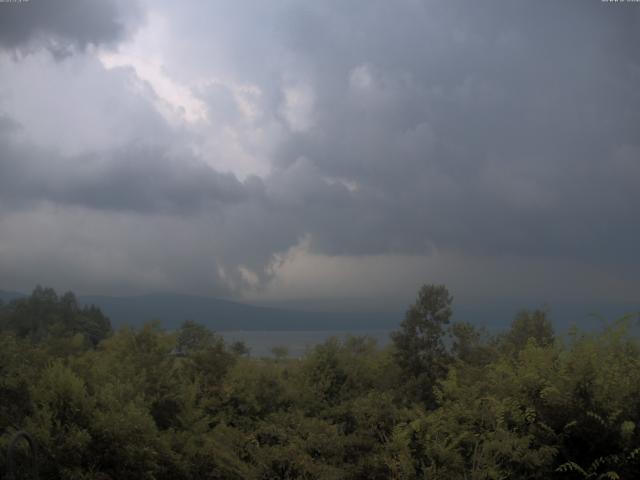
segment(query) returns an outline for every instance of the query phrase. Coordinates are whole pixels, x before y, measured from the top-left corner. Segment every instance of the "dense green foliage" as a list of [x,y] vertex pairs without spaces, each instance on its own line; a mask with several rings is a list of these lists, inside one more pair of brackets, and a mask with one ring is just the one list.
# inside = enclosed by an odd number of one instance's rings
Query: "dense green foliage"
[[[31,297],[0,306],[0,447],[4,451],[13,432],[23,428],[33,434],[41,449],[41,478],[96,479],[525,479],[640,478],[640,342],[631,334],[630,319],[623,319],[597,333],[572,332],[566,339],[556,339],[546,311],[520,312],[509,331],[493,337],[467,323],[450,323],[452,299],[444,286],[424,286],[388,348],[380,349],[369,338],[330,339],[301,358],[289,358],[286,349],[275,349],[271,358],[251,358],[242,344],[227,345],[220,336],[193,322],[186,322],[178,332],[166,332],[153,322],[140,329],[123,328],[112,333],[107,319],[95,308],[79,308],[71,293],[58,298],[54,291],[38,288]],[[6,467],[4,455],[0,457],[0,477]]]

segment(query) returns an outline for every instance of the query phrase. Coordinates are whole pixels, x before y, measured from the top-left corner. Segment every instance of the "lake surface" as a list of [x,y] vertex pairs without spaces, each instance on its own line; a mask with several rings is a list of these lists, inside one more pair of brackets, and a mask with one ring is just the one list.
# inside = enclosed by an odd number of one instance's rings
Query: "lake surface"
[[235,331],[219,332],[227,342],[242,341],[249,347],[251,356],[270,356],[272,347],[283,346],[287,348],[291,357],[299,357],[316,345],[322,343],[332,337],[344,338],[348,336],[366,336],[374,339],[380,347],[388,344],[390,340],[389,335],[392,330],[374,330],[342,331],[330,330],[328,331]]

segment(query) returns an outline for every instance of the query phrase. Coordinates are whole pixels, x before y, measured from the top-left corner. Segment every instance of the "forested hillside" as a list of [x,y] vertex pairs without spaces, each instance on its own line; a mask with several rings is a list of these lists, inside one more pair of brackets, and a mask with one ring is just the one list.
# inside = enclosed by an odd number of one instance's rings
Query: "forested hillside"
[[[96,308],[79,307],[73,294],[58,295],[51,289],[37,288],[31,296],[0,305],[0,477],[8,468],[4,453],[15,431],[27,430],[39,446],[39,478],[90,479],[550,479],[640,478],[640,343],[632,332],[634,317],[621,318],[596,333],[574,329],[567,337],[557,338],[547,311],[518,312],[509,330],[492,336],[470,323],[451,323],[453,300],[445,286],[423,286],[386,349],[365,338],[330,339],[302,358],[288,358],[285,348],[275,350],[271,358],[254,358],[242,344],[227,345],[221,337],[194,322],[186,322],[176,331],[164,331],[154,322],[137,329],[123,327],[113,332],[108,319]],[[28,465],[27,449],[18,451],[18,465]]]

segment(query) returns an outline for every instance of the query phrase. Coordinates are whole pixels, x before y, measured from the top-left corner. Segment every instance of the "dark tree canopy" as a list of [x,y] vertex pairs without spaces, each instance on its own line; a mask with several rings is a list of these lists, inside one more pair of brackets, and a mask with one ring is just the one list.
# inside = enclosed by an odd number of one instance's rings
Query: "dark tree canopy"
[[418,396],[431,405],[434,399],[432,390],[435,382],[446,374],[446,367],[449,357],[443,339],[452,314],[451,306],[453,299],[444,285],[424,285],[419,291],[416,302],[409,308],[400,326],[400,330],[391,335],[396,348],[395,355],[398,363],[405,373],[415,379]]
[[[80,307],[72,293],[58,297],[53,290],[38,288],[31,297],[0,307],[0,452],[5,452],[15,432],[26,429],[38,445],[40,478],[80,480],[266,480],[509,479],[552,480],[640,478],[640,342],[627,317],[599,332],[577,332],[562,342],[556,342],[546,311],[520,312],[507,332],[493,337],[472,323],[450,323],[452,297],[443,285],[424,285],[389,346],[381,348],[369,337],[330,338],[297,357],[279,349],[262,358],[248,356],[245,348],[227,344],[221,336],[196,322],[186,322],[176,331],[165,331],[158,320],[139,328],[123,327],[102,340],[96,349],[87,339],[91,324],[86,317],[102,318],[97,311]],[[6,477],[7,458],[0,454],[0,477]],[[26,451],[18,451],[19,465],[29,467]],[[29,478],[27,472],[19,471],[16,478]]]
[[519,311],[512,323],[510,330],[504,334],[502,339],[503,347],[514,354],[523,350],[529,341],[531,341],[540,346],[545,346],[552,345],[555,339],[555,335],[553,325],[549,318],[549,314],[548,310],[542,309],[537,309],[532,312],[525,310]]
[[30,296],[12,301],[0,308],[0,324],[3,329],[10,330],[20,337],[26,337],[38,342],[50,336],[70,336],[81,334],[94,346],[109,336],[112,330],[110,321],[99,308],[93,305],[87,306],[80,306],[75,295],[70,291],[59,297],[53,289],[37,286]]

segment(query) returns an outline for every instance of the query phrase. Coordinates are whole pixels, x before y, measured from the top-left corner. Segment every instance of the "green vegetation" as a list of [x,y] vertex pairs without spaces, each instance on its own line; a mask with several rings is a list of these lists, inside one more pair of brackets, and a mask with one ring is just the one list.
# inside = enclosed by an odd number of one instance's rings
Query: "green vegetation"
[[[369,338],[330,339],[302,358],[290,358],[284,348],[275,349],[273,358],[251,358],[243,344],[227,345],[218,335],[191,321],[176,332],[163,331],[157,323],[111,331],[108,320],[95,308],[79,308],[72,293],[58,297],[52,290],[37,288],[31,296],[0,307],[0,447],[5,451],[12,434],[23,428],[32,434],[39,446],[41,478],[90,479],[610,479],[640,479],[640,342],[631,333],[631,318],[623,318],[599,332],[585,333],[574,330],[566,339],[556,339],[546,311],[519,312],[509,330],[493,337],[467,323],[450,323],[452,300],[445,286],[423,286],[388,348],[380,349]],[[6,457],[0,455],[0,476],[5,475]]]

